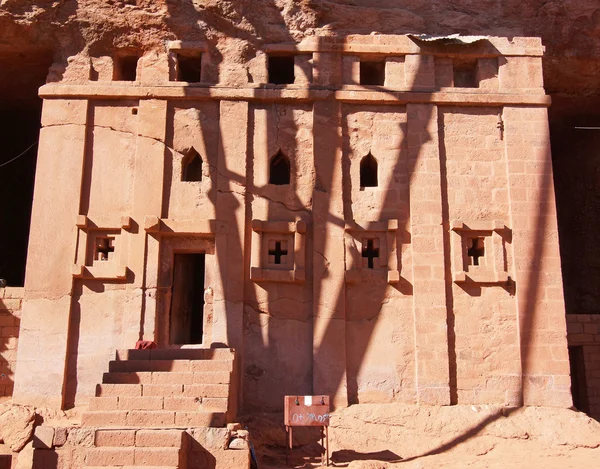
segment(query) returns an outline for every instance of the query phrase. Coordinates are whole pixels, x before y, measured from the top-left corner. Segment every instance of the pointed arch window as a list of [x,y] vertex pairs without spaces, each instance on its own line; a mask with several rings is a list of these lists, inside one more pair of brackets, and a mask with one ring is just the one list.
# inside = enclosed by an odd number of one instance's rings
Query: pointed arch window
[[290,163],[288,158],[280,151],[271,159],[269,173],[269,184],[278,185],[286,185],[290,184]]
[[378,165],[377,161],[370,152],[361,160],[360,165],[360,187],[378,187]]
[[194,182],[201,181],[202,179],[203,160],[197,151],[193,147],[184,157],[182,161],[182,171],[181,180],[187,182]]

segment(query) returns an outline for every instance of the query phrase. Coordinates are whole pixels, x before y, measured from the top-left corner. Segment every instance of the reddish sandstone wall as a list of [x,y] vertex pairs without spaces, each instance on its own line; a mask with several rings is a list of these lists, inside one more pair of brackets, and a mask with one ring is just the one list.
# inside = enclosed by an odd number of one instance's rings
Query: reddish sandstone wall
[[0,288],[0,397],[5,396],[11,396],[13,391],[14,375],[16,368],[18,339],[23,295],[23,288],[8,287],[6,288]]

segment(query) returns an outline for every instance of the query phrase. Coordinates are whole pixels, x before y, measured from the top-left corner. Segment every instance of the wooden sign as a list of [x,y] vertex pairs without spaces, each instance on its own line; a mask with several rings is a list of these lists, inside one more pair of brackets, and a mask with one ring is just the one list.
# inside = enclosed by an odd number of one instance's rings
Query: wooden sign
[[329,426],[330,414],[330,401],[329,396],[321,395],[315,396],[284,396],[284,423],[286,427],[301,426]]

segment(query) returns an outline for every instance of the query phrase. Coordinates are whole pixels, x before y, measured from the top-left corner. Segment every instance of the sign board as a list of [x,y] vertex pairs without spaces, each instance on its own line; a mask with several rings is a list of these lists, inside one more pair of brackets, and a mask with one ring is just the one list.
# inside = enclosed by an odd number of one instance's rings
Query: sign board
[[284,396],[284,423],[286,427],[311,426],[328,426],[330,417],[330,401],[329,396],[321,395],[315,396]]

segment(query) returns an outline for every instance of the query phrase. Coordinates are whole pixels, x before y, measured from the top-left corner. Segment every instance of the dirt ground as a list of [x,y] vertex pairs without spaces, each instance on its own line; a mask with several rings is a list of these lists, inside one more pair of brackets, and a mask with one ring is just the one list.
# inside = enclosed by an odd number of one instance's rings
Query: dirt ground
[[[398,467],[409,469],[426,469],[436,467],[455,469],[471,468],[484,469],[514,468],[519,469],[598,468],[600,463],[600,423],[579,412],[565,409],[533,408],[510,409],[485,406],[420,407],[390,404],[353,406],[333,413],[330,430],[330,467],[347,467],[353,469],[382,469]],[[321,447],[317,442],[318,431],[299,433],[296,438],[286,465],[285,436],[284,430],[276,424],[273,415],[266,415],[249,422],[261,469],[306,468],[322,467],[319,454]],[[280,438],[281,444],[273,444],[274,438]],[[269,420],[275,425],[269,427]]]

